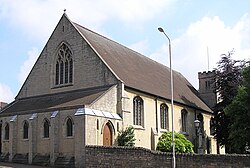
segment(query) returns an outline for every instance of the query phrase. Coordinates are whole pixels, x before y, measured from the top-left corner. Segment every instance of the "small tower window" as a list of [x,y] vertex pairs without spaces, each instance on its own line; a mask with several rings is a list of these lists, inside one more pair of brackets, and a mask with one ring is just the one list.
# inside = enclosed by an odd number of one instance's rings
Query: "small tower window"
[[210,89],[210,81],[205,81],[205,87],[207,90]]

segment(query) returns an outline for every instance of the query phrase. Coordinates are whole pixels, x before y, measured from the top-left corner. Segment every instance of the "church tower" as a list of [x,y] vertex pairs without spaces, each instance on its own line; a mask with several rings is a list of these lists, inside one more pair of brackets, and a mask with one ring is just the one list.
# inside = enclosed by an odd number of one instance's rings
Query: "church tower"
[[201,97],[208,106],[212,109],[213,109],[217,102],[217,98],[215,90],[215,71],[207,71],[209,72],[203,71],[205,72],[200,72],[198,73],[199,83],[199,92]]

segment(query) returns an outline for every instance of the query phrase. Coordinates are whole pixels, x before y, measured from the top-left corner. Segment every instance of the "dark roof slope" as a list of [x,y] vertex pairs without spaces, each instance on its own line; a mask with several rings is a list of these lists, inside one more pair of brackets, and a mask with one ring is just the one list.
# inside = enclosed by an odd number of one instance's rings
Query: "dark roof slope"
[[[168,99],[170,99],[171,94],[170,85],[170,69],[165,66],[122,45],[109,39],[79,25],[75,23],[72,23],[76,28],[82,36],[99,56],[120,80],[124,82],[125,86],[133,88],[139,90]],[[200,109],[206,111],[211,112],[211,109],[199,98],[199,94],[197,90],[191,85],[183,75],[173,70],[174,86],[174,101],[180,103]]]
[[85,105],[90,104],[102,95],[112,87],[113,86],[104,86],[106,87],[90,88],[82,90],[66,92],[56,94],[52,94],[39,96],[24,98],[15,100],[12,104],[10,104],[4,108],[0,114],[0,116],[4,116],[22,114],[36,113],[40,112],[53,111],[61,109],[69,109],[82,107]]

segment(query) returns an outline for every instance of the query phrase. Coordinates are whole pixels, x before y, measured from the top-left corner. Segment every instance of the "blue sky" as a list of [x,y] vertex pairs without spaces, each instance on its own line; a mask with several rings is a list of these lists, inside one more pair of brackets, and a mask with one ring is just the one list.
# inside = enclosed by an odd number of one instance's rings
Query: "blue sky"
[[[0,101],[9,102],[13,101],[29,72],[63,13],[64,9],[71,20],[80,24],[107,37],[139,52],[165,65],[169,66],[168,47],[168,42],[164,35],[156,30],[159,26],[163,27],[165,31],[171,39],[172,47],[173,68],[181,73],[198,89],[198,84],[197,73],[200,71],[206,71],[215,68],[221,54],[227,53],[233,49],[235,50],[234,59],[250,59],[250,0],[212,0],[208,1],[196,0],[70,0],[17,0],[13,1],[7,0],[0,0]],[[209,57],[209,67],[208,64],[208,55]]]

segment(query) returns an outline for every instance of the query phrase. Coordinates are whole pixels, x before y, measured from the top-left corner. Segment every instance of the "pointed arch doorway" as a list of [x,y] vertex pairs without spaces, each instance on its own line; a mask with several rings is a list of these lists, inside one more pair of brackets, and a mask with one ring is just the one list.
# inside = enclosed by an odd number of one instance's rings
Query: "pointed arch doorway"
[[104,126],[103,131],[103,146],[112,146],[112,132],[109,124],[108,123]]

